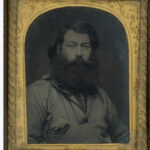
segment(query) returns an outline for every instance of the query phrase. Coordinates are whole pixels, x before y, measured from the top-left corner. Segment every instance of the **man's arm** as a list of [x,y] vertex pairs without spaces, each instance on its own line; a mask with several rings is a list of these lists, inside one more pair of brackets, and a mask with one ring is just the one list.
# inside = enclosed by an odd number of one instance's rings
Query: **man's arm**
[[54,120],[51,111],[50,107],[48,111],[48,102],[50,94],[51,88],[50,83],[42,80],[39,80],[28,88],[27,91],[27,122],[28,142],[29,144],[52,143],[57,143],[57,142],[61,136],[63,136],[67,131],[70,126],[65,120],[58,120],[61,122],[59,122],[56,120]]
[[112,103],[110,99],[106,93],[102,90],[101,89],[101,93],[104,101],[105,101],[106,105],[106,116],[108,124],[108,131],[111,137],[112,142],[115,143],[128,143],[129,141],[129,131],[125,124],[124,124],[120,118],[119,119],[118,113],[115,107]]
[[44,141],[44,139],[42,137],[43,130],[45,123],[46,125],[47,109],[47,98],[49,90],[49,84],[42,80],[38,80],[40,81],[37,81],[27,88],[26,100],[27,102],[27,125],[28,143],[32,144],[41,143],[45,142]]
[[112,103],[107,107],[109,107],[108,110],[108,115],[107,113],[108,117],[107,116],[108,120],[108,125],[109,123],[108,131],[111,136],[112,142],[115,143],[128,143],[129,141],[129,133],[128,129],[122,121],[118,116],[118,115],[115,108],[113,104]]

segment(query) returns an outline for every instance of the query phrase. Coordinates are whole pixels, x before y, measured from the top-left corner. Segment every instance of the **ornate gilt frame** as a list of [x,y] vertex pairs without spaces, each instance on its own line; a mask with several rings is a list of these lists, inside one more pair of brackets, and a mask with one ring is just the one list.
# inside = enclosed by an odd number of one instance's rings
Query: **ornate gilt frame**
[[[13,0],[8,0],[8,68],[8,150],[23,150],[32,149],[30,150],[51,149],[51,150],[58,149],[72,150],[79,149],[97,149],[106,150],[110,149],[115,150],[147,150],[147,142],[146,107],[146,103],[147,61],[147,14],[148,0],[83,0],[85,1],[79,0]],[[111,13],[118,18],[125,28],[127,34],[129,45],[129,86],[130,108],[130,144],[61,144],[49,145],[27,144],[26,135],[26,119],[25,115],[26,111],[25,82],[25,58],[24,53],[25,37],[28,27],[37,16],[49,10],[67,6],[83,6],[92,7],[104,10]]]

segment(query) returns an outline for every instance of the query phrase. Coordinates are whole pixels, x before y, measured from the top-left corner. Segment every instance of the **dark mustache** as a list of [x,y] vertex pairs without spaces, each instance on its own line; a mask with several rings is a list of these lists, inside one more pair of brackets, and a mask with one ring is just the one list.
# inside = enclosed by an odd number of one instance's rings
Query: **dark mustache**
[[77,57],[78,58],[74,58],[76,59],[70,62],[69,61],[67,65],[68,67],[71,66],[76,65],[80,65],[89,67],[93,67],[95,64],[96,63],[90,60],[84,61],[83,58]]

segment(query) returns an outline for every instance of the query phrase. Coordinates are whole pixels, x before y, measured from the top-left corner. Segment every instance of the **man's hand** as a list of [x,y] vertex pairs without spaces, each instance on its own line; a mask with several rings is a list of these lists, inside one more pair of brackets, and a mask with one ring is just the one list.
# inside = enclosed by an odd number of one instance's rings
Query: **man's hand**
[[61,118],[60,119],[54,120],[53,119],[50,121],[49,121],[44,130],[43,135],[45,141],[49,143],[57,143],[57,140],[58,142],[60,138],[66,133],[70,126],[67,121]]
[[51,124],[50,125],[50,129],[55,132],[56,131],[57,133],[57,131],[66,129],[70,126],[67,121],[61,118],[57,120],[53,120]]
[[66,133],[62,138],[60,142],[63,143],[67,143],[65,142],[70,143],[97,143],[101,142],[105,143],[110,142],[110,138],[105,135],[104,131],[100,129],[95,127],[92,125],[88,123],[87,123],[80,125],[76,125],[72,124],[69,129]]

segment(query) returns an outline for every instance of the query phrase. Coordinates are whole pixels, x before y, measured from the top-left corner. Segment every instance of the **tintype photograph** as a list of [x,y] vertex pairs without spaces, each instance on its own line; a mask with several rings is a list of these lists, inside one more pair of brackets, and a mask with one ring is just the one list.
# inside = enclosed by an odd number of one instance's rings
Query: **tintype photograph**
[[64,7],[45,12],[37,17],[28,28],[25,40],[25,57],[26,91],[27,131],[27,144],[93,144],[116,143],[121,143],[126,144],[130,142],[129,123],[129,54],[129,48],[128,41],[125,29],[122,23],[113,15],[103,10],[87,7]]
[[114,0],[37,0],[9,0],[8,7],[8,42],[8,116],[8,121],[5,125],[5,130],[8,131],[5,150],[147,150],[148,147],[147,102],[147,20],[148,0],[124,0],[122,1]]

